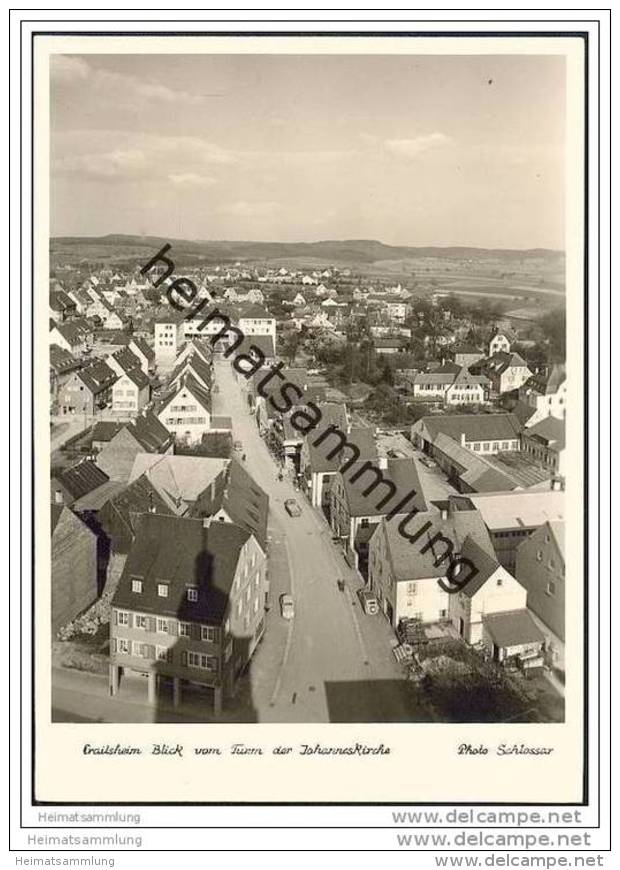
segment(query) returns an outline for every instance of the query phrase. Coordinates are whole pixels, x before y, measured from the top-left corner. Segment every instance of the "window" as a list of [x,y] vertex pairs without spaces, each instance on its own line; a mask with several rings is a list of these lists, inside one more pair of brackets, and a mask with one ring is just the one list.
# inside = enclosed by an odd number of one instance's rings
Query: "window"
[[408,582],[407,585],[407,594],[410,595],[415,595],[417,592],[417,586],[416,582]]
[[147,618],[145,615],[137,614],[136,613],[134,621],[135,623],[135,628],[143,630],[147,630]]
[[117,625],[124,626],[129,626],[129,613],[122,611],[117,611]]
[[547,583],[546,594],[552,597],[555,595],[556,590],[556,586],[554,582],[550,581]]
[[134,641],[132,645],[133,649],[133,656],[141,658],[149,658],[149,646],[144,643]]
[[187,656],[187,660],[188,666],[207,670],[213,672],[217,671],[218,665],[218,661],[217,657],[195,652],[188,651]]
[[132,578],[131,584],[133,593],[142,593],[143,588],[143,584],[141,579],[136,578]]
[[158,633],[168,633],[169,631],[168,620],[161,618],[157,618],[156,623],[156,629]]
[[189,587],[187,590],[187,600],[191,602],[198,602],[198,589],[195,587]]
[[121,654],[130,655],[131,653],[131,643],[129,640],[122,638],[117,638],[116,645],[117,643],[117,652]]
[[216,642],[218,638],[218,631],[216,627],[208,626],[201,626],[201,640],[207,642]]
[[157,592],[159,597],[163,597],[167,598],[168,596],[168,584],[161,583],[157,585]]
[[501,576],[497,578],[497,586],[500,587],[503,585],[503,579]]
[[190,623],[179,622],[178,626],[178,630],[179,636],[189,638],[191,635],[191,627]]
[[448,614],[448,611],[445,609],[441,609],[439,612],[439,618],[446,618]]
[[170,662],[172,658],[171,651],[170,649],[164,646],[156,646],[156,660],[159,661]]

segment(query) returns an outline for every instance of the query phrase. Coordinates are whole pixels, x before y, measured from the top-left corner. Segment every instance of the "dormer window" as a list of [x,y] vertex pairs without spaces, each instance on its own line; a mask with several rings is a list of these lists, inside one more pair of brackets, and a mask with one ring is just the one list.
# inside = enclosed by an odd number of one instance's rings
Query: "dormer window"
[[158,583],[157,588],[157,593],[159,597],[168,598],[168,584],[164,583]]
[[198,591],[197,587],[189,587],[187,590],[187,600],[190,602],[198,602]]
[[143,583],[142,579],[136,577],[132,577],[131,582],[131,588],[133,593],[138,593],[138,594],[142,593],[143,589]]

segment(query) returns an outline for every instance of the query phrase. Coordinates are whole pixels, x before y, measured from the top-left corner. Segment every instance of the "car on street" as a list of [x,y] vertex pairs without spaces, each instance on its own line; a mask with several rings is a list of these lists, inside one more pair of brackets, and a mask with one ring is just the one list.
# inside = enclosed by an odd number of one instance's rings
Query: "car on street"
[[424,464],[427,468],[431,469],[436,468],[436,462],[426,457],[421,457],[420,462]]
[[359,592],[359,596],[364,612],[369,615],[377,614],[379,609],[377,597],[369,590],[365,589],[361,589]]
[[294,601],[292,595],[288,594],[282,594],[280,597],[280,606],[281,614],[284,619],[289,620],[293,619],[295,614],[294,605]]
[[301,508],[298,503],[295,499],[291,498],[292,499],[287,499],[284,503],[285,508],[290,517],[296,517],[300,516],[302,512]]

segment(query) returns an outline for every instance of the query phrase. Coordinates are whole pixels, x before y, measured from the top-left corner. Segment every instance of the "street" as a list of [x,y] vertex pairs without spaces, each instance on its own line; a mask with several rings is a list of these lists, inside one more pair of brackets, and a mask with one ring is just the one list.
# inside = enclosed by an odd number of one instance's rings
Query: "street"
[[[333,542],[328,524],[288,480],[278,481],[276,464],[258,432],[254,417],[250,414],[241,377],[238,382],[228,362],[218,359],[213,366],[218,389],[212,392],[212,414],[232,417],[234,439],[242,442],[248,471],[270,497],[269,546],[270,608],[266,614],[266,631],[246,674],[241,678],[237,698],[227,701],[219,721],[323,723],[336,722],[428,721],[431,717],[413,685],[403,679],[403,673],[390,650],[395,636],[382,614],[366,616],[356,595],[362,584],[360,576],[348,566],[340,550]],[[106,677],[79,672],[56,669],[53,682],[54,721],[213,721],[210,701],[184,697],[183,708],[175,710],[163,700],[153,709],[147,705],[144,683],[125,680],[117,698],[109,698]],[[295,617],[287,622],[280,614],[279,596],[286,591],[294,595]],[[295,498],[303,510],[299,517],[290,517],[283,506],[287,498]],[[338,589],[338,579],[344,580],[344,591]]]
[[[402,680],[402,673],[391,652],[392,629],[382,615],[368,616],[362,610],[357,595],[362,580],[348,565],[331,539],[331,531],[325,521],[317,515],[303,495],[286,480],[278,482],[276,465],[258,432],[254,418],[249,412],[244,392],[227,361],[219,360],[215,364],[215,376],[219,391],[213,393],[213,414],[226,414],[232,418],[234,439],[242,441],[248,471],[270,497],[270,567],[272,608],[268,614],[265,637],[253,660],[250,673],[252,702],[260,721],[273,722],[385,721],[406,721],[413,718],[413,689]],[[295,618],[287,623],[279,614],[278,600],[280,593],[291,591],[295,602]],[[284,508],[284,500],[295,497],[302,508],[302,516],[290,518]],[[338,591],[338,578],[345,579],[345,592]]]

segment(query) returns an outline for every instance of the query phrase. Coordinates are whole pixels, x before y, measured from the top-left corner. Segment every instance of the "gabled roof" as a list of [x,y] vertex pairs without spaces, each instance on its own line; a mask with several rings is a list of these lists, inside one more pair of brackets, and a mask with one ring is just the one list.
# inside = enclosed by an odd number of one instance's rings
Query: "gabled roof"
[[120,348],[111,355],[112,359],[127,373],[135,369],[140,369],[141,365],[140,360],[129,348],[128,345]]
[[425,427],[434,443],[440,433],[447,435],[455,441],[460,442],[461,435],[465,435],[465,440],[469,442],[489,440],[513,440],[519,437],[521,430],[521,425],[514,414],[451,414],[428,416],[421,418],[414,426],[415,430]]
[[130,346],[133,343],[144,356],[150,361],[154,360],[155,356],[155,352],[144,338],[133,336],[129,342]]
[[204,489],[192,510],[193,515],[203,517],[214,516],[222,509],[232,522],[248,530],[256,539],[262,549],[266,552],[269,503],[269,498],[242,465],[234,459],[228,463],[226,470],[214,480],[214,485]]
[[239,307],[238,314],[239,319],[273,319],[273,316],[262,306],[257,303],[250,303]]
[[[206,527],[201,520],[175,518],[146,513],[142,518],[136,532],[136,538],[128,557],[113,602],[115,606],[192,621],[220,624],[226,615],[232,586],[241,552],[249,537],[248,532],[232,524],[213,522]],[[190,602],[187,597],[187,586],[198,587],[198,601]],[[142,593],[132,593],[132,580],[135,576],[142,580]],[[158,596],[159,583],[169,584],[167,597]]]
[[177,510],[182,505],[195,502],[205,490],[226,468],[227,460],[203,457],[147,453],[138,453],[135,458],[129,479],[130,483],[145,475],[172,509]]
[[74,499],[78,499],[82,496],[93,491],[98,487],[104,484],[109,480],[108,476],[91,460],[85,459],[73,466],[62,470],[55,473],[54,477],[72,497]]
[[556,450],[562,450],[565,446],[565,421],[556,418],[552,416],[548,416],[525,431],[528,438],[533,438]]
[[547,374],[542,372],[533,374],[522,387],[526,391],[531,390],[542,395],[554,395],[558,390],[561,385],[566,379],[566,369],[564,364],[555,364]]
[[467,538],[464,543],[460,554],[462,558],[468,559],[474,567],[476,572],[465,584],[460,591],[469,598],[473,598],[474,596],[496,572],[500,566],[495,556],[487,552],[481,547],[472,538]]
[[96,360],[75,374],[84,384],[89,391],[95,395],[111,386],[118,378],[115,372],[102,360]]
[[480,364],[482,370],[487,372],[492,375],[501,375],[510,368],[515,367],[528,367],[526,362],[517,352],[497,352]]
[[[378,516],[387,514],[410,492],[416,493],[406,505],[409,511],[415,506],[419,511],[427,511],[427,506],[414,458],[388,459],[387,468],[381,468],[378,461],[359,461],[350,466],[342,476],[350,517]],[[388,488],[379,484],[365,495],[363,494],[376,479],[382,479],[392,482],[396,488],[396,494],[381,507],[377,507],[388,494]],[[364,466],[365,469],[357,479],[351,480]]]
[[514,479],[497,468],[482,455],[476,453],[462,446],[449,436],[440,433],[434,441],[434,447],[460,467],[460,479],[467,484],[476,492],[490,491],[494,492],[514,489],[518,485]]
[[150,382],[149,377],[145,374],[141,368],[136,368],[125,372],[125,376],[127,377],[141,390],[148,386]]
[[163,398],[157,413],[160,413],[171,404],[182,391],[186,389],[195,399],[200,404],[202,408],[210,413],[211,409],[211,395],[196,379],[190,372],[183,374],[172,392]]
[[64,290],[52,290],[49,295],[49,300],[50,308],[55,311],[64,311],[76,308],[76,303],[68,295]]
[[80,367],[81,363],[67,350],[53,343],[50,347],[50,367],[57,374],[61,374]]
[[198,351],[191,351],[174,369],[169,379],[171,385],[177,381],[186,373],[190,373],[195,376],[196,380],[203,383],[205,389],[211,385],[212,377],[212,372],[210,366],[204,360]]
[[[326,436],[325,441],[317,445],[313,444],[326,430],[329,424],[323,422],[305,439],[308,453],[310,468],[312,473],[329,472],[335,472],[349,459],[351,452],[346,449],[340,449],[335,456],[328,458],[338,445],[339,440],[336,434]],[[342,434],[346,436],[347,441],[359,450],[361,460],[376,460],[378,456],[376,443],[371,428],[352,428],[347,435],[346,428],[341,429]]]
[[54,323],[51,329],[55,328],[62,337],[71,346],[75,346],[84,342],[84,332],[73,322],[66,322],[64,323]]
[[135,420],[127,425],[136,439],[145,451],[156,452],[166,445],[171,441],[171,433],[151,410],[136,417]]
[[91,442],[109,442],[120,430],[124,424],[120,422],[110,421],[98,421],[94,426],[90,433],[91,437]]

